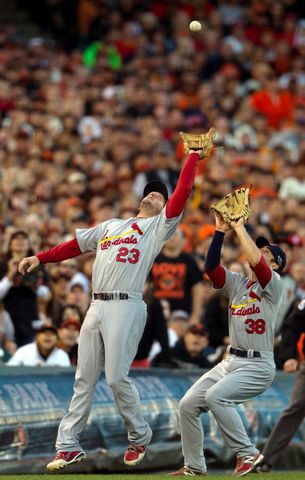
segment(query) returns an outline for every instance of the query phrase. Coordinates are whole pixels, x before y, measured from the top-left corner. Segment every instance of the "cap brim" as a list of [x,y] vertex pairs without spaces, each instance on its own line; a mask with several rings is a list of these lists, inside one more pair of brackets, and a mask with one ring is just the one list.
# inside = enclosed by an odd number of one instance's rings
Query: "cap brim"
[[145,198],[148,194],[152,192],[156,192],[161,193],[165,200],[165,204],[168,200],[168,192],[167,188],[164,183],[157,181],[150,181],[145,187],[143,193],[143,198]]
[[279,253],[278,248],[281,252],[280,257],[282,260],[282,263],[276,262],[277,263],[279,267],[279,268],[275,271],[280,272],[285,268],[286,264],[286,257],[285,253],[278,245],[270,244],[270,242],[264,237],[258,237],[255,242],[258,248],[268,247],[272,253],[275,259],[278,259],[279,255]]

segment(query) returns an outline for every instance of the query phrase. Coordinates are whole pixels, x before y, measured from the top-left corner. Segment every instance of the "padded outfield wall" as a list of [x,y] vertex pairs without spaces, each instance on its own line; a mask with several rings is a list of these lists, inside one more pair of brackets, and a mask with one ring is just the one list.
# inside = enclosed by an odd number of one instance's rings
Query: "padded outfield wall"
[[[2,366],[0,370],[0,473],[45,473],[45,465],[54,455],[54,443],[59,422],[65,413],[71,398],[74,378],[74,369],[13,367]],[[144,460],[135,470],[166,469],[180,465],[182,460],[177,408],[179,400],[194,381],[202,374],[201,370],[136,369],[131,371],[131,375],[140,393],[144,413],[153,430],[154,436]],[[78,465],[70,472],[123,471],[132,471],[123,464],[123,456],[128,442],[122,419],[119,415],[114,404],[111,390],[102,375],[97,385],[95,392],[92,411],[81,439],[81,444],[88,456],[88,461]],[[263,394],[239,407],[246,428],[258,447],[262,447],[277,418],[288,402],[296,376],[278,372],[272,386]],[[212,415],[208,413],[201,416],[205,434],[205,451],[209,468],[228,468],[234,466],[235,458],[225,445],[217,425]],[[277,466],[281,468],[302,468],[305,463],[305,422],[295,436],[291,445],[281,456]]]

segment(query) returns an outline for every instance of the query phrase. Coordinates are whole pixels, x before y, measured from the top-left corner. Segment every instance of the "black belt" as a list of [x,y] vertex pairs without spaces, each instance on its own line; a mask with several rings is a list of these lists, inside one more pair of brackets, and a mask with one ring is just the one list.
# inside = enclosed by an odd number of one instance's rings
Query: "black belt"
[[261,354],[259,351],[247,350],[240,349],[238,348],[230,347],[229,351],[230,353],[240,357],[249,358],[261,358]]
[[110,293],[108,292],[100,292],[98,293],[93,293],[93,299],[96,300],[101,300],[105,301],[112,300],[128,300],[129,297],[127,293],[117,292]]

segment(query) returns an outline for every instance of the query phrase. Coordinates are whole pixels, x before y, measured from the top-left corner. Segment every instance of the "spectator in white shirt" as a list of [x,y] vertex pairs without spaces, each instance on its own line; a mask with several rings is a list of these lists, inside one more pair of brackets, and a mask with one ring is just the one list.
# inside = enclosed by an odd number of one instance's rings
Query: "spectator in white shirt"
[[4,308],[3,304],[0,300],[0,358],[5,361],[14,354],[17,348],[15,341],[14,332],[14,327],[9,314]]
[[12,366],[48,366],[69,367],[71,364],[68,354],[61,349],[57,347],[58,337],[56,327],[51,324],[44,324],[36,333],[34,342],[23,346],[18,349],[8,362],[7,365]]

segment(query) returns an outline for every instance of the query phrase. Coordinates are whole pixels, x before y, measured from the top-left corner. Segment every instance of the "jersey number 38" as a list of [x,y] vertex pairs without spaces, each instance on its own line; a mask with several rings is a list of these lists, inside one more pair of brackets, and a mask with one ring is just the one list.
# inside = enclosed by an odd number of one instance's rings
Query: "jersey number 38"
[[245,328],[246,333],[251,334],[257,333],[255,334],[261,334],[265,333],[265,321],[262,319],[252,320],[254,319],[248,319],[244,322],[247,326],[246,330]]

